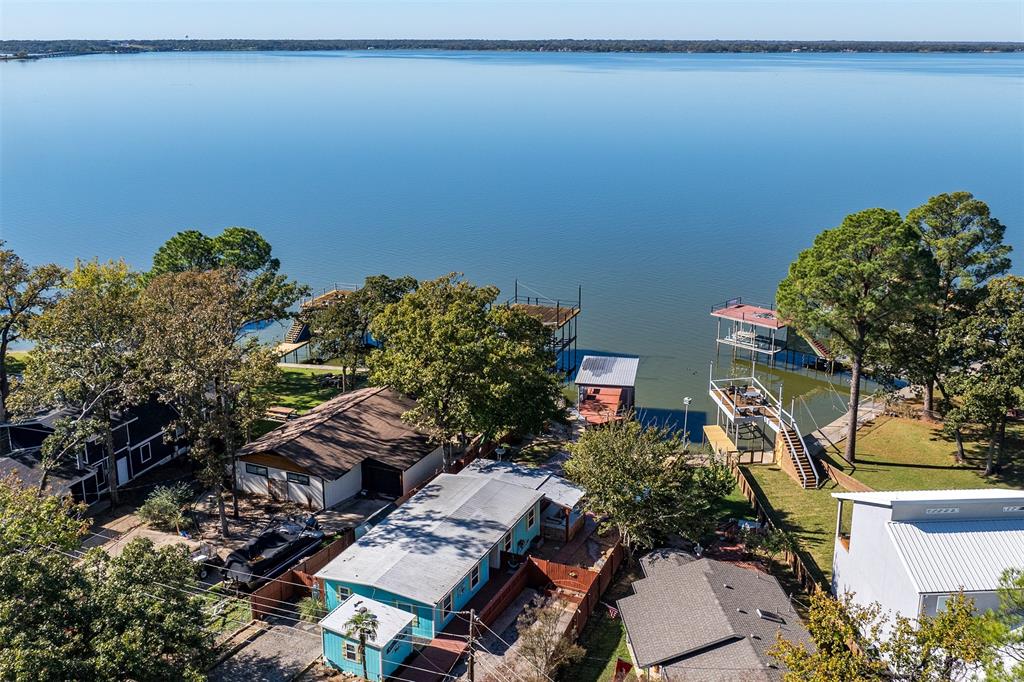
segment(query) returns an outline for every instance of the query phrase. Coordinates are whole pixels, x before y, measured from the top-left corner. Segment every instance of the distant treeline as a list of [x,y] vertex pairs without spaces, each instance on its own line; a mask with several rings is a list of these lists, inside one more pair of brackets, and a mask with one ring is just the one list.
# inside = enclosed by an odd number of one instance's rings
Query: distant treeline
[[0,41],[0,53],[22,56],[104,53],[124,53],[154,51],[272,51],[403,50],[463,50],[553,52],[725,53],[835,52],[1024,52],[1024,42],[832,41],[693,40],[398,40],[257,40],[245,39],[187,40],[14,40]]

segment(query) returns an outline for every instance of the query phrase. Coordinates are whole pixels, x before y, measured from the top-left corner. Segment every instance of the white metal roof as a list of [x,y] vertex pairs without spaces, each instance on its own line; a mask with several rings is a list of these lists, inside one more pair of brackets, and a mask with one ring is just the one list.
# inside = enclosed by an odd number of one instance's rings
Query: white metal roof
[[375,637],[367,640],[367,644],[380,649],[401,633],[404,628],[412,623],[414,614],[357,594],[353,594],[328,614],[320,623],[321,627],[342,636],[347,637],[346,633],[348,620],[363,607],[377,618],[377,632]]
[[958,591],[990,591],[998,588],[1000,576],[1005,569],[1024,567],[1024,518],[1010,519],[904,523],[891,521],[887,524],[889,533],[900,557],[918,591],[922,593],[945,593]]
[[1024,491],[1019,490],[986,488],[987,489],[895,491],[851,492],[831,493],[834,498],[885,506],[891,506],[895,502],[933,502],[1015,500],[1024,500]]
[[639,358],[611,356],[589,356],[584,356],[575,379],[577,385],[611,386],[616,387],[635,387]]
[[441,474],[315,575],[319,578],[370,586],[429,605],[438,604],[542,496],[540,492],[487,477]]
[[583,490],[561,477],[539,468],[531,467],[511,462],[483,459],[476,459],[465,467],[459,474],[491,477],[504,482],[540,491],[549,500],[563,507],[572,508],[585,496]]

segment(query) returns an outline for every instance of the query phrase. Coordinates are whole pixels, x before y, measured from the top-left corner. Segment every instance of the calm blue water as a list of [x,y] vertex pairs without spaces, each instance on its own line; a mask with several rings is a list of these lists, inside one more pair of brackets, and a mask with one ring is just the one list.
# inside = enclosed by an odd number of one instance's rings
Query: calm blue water
[[378,272],[431,277],[455,270],[510,291],[516,278],[549,297],[570,296],[583,285],[582,347],[641,355],[640,403],[657,408],[677,408],[683,395],[695,396],[690,425],[707,406],[705,381],[714,349],[710,304],[736,295],[769,301],[791,258],[821,230],[861,207],[884,206],[905,211],[938,192],[967,189],[989,202],[1024,260],[1024,55],[642,55],[367,52],[338,53],[166,54],[86,57],[0,64],[0,236],[30,261],[123,257],[143,269],[157,246],[180,228],[218,231],[228,225],[249,225],[270,238],[286,272],[317,287]]

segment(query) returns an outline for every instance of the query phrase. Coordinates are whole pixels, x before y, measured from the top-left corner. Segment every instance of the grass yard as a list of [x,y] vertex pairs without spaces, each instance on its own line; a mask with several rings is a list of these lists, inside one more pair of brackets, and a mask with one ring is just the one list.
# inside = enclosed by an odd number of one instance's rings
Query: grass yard
[[227,590],[221,596],[221,586],[219,584],[214,586],[203,596],[209,616],[208,628],[218,634],[225,634],[233,632],[249,622],[252,618],[250,605],[245,599],[233,597]]
[[801,547],[813,560],[826,578],[831,575],[837,503],[831,496],[831,492],[838,492],[842,490],[829,483],[819,490],[803,490],[780,468],[769,464],[743,467],[753,476],[755,488],[759,488],[763,498],[768,501],[768,505],[785,530],[793,535]]
[[298,369],[280,369],[280,379],[271,387],[274,397],[272,404],[296,409],[301,412],[306,411],[336,396],[342,391],[338,388],[319,386],[314,379],[315,375],[331,371],[329,367],[324,370]]
[[24,370],[25,362],[25,356],[27,355],[27,351],[7,351],[7,371],[10,373],[20,373]]
[[[858,434],[857,461],[853,468],[843,467],[853,476],[867,485],[878,490],[971,488],[986,487],[1021,487],[1024,483],[1024,474],[1019,465],[1007,467],[1000,475],[987,478],[982,475],[988,443],[980,439],[980,434],[965,434],[965,445],[968,461],[967,465],[960,466],[955,463],[955,442],[943,434],[940,428],[921,421],[902,418],[885,418]],[[1020,460],[1020,455],[1024,450],[1024,423],[1007,424],[1007,440],[1012,460]]]
[[617,659],[631,660],[626,644],[625,629],[621,618],[612,619],[604,608],[599,608],[588,621],[579,642],[586,651],[585,658],[577,664],[565,670],[559,678],[567,682],[608,682],[613,679]]

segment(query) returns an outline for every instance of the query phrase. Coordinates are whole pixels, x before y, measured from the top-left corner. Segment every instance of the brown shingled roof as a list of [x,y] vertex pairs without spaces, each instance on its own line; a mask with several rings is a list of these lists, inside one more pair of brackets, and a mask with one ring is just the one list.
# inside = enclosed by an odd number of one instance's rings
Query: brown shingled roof
[[285,424],[239,450],[238,457],[260,453],[272,453],[290,460],[312,474],[330,480],[338,478],[367,459],[405,471],[435,449],[427,435],[417,431],[403,421],[400,416],[415,406],[415,402],[385,387],[369,387],[340,395],[315,408],[305,415]]

